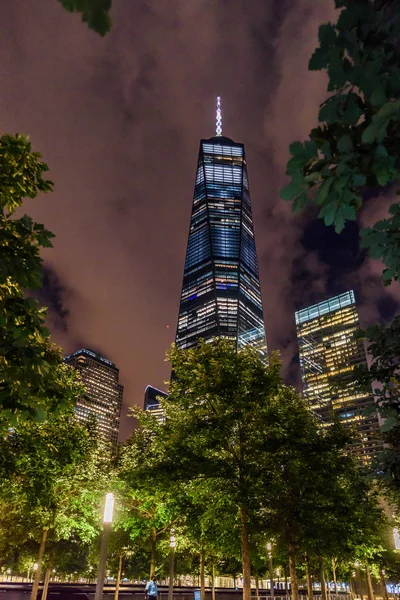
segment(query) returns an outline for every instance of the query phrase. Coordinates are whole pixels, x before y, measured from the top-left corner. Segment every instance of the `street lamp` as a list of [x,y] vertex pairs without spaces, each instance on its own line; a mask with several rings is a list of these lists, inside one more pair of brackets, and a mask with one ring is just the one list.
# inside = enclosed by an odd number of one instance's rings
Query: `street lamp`
[[272,547],[271,543],[268,542],[266,547],[267,547],[269,561],[270,581],[270,596],[271,600],[274,598],[274,576],[273,572],[272,555]]
[[397,528],[393,528],[393,535],[395,550],[400,550],[400,540],[399,529]]
[[175,529],[171,528],[170,536],[170,540],[169,547],[170,545],[169,566],[169,581],[168,600],[173,600],[173,591],[174,569],[174,553],[176,545],[176,541],[174,533]]
[[111,493],[106,493],[103,521],[103,532],[101,542],[100,558],[97,582],[94,600],[102,600],[105,575],[106,569],[107,549],[113,515],[114,501],[114,495]]

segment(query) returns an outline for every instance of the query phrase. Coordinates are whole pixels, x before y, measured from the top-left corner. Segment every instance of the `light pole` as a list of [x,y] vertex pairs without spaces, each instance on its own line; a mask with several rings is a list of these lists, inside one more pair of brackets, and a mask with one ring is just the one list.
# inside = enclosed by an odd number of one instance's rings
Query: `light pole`
[[106,494],[103,522],[103,532],[101,542],[100,558],[97,582],[94,600],[102,600],[105,575],[106,569],[107,549],[110,533],[113,514],[114,502],[114,496],[111,492]]
[[270,581],[270,596],[271,600],[274,598],[274,576],[273,572],[272,555],[272,547],[271,543],[267,542],[267,548],[269,561]]
[[394,542],[395,550],[399,550],[400,548],[400,538],[399,529],[397,528],[393,528],[393,538]]
[[169,569],[169,581],[168,600],[173,600],[173,590],[174,570],[174,554],[176,543],[174,533],[175,529],[171,528],[170,540]]

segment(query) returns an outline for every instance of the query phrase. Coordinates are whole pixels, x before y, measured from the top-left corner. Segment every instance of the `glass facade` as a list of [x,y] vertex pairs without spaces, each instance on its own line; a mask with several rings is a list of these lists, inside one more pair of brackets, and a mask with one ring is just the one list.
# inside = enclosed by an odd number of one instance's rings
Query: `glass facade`
[[379,432],[378,418],[374,415],[364,415],[362,410],[374,404],[374,396],[357,392],[352,381],[352,374],[356,366],[367,364],[365,349],[362,340],[356,339],[355,334],[359,327],[359,321],[353,290],[296,312],[296,324],[304,395],[313,411],[320,416],[323,423],[329,423],[335,413],[342,421],[355,427],[356,434],[350,449],[364,462],[369,463],[376,451],[383,449],[378,436]]
[[189,235],[176,337],[177,347],[188,348],[195,346],[200,338],[209,340],[216,336],[231,339],[240,347],[247,344],[255,345],[266,359],[267,350],[250,198],[244,146],[221,135],[207,140],[202,140],[200,145]]
[[78,419],[84,422],[93,416],[96,420],[99,434],[105,440],[117,446],[123,393],[123,387],[119,382],[119,372],[114,363],[89,349],[81,349],[66,357],[63,360],[79,371],[86,389],[86,395],[78,400],[75,408]]
[[144,408],[146,411],[150,411],[156,416],[158,420],[163,420],[163,412],[160,406],[159,401],[159,397],[166,398],[168,397],[168,394],[154,387],[155,386],[148,385],[145,390],[144,404]]

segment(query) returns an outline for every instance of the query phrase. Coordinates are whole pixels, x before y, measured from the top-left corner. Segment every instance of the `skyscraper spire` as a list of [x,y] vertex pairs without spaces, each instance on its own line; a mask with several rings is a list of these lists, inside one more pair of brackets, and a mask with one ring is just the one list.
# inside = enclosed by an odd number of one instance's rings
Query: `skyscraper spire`
[[220,97],[218,95],[217,99],[216,118],[216,135],[221,137],[222,133],[222,117]]

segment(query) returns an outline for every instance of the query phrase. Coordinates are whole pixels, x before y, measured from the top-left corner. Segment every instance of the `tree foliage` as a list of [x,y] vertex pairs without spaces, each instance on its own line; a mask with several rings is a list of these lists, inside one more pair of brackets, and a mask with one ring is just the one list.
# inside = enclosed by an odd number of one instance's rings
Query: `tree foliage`
[[111,0],[58,0],[66,10],[70,12],[79,12],[82,16],[82,21],[87,23],[89,28],[103,36],[111,30],[111,18],[109,14],[111,7]]
[[383,420],[381,428],[381,435],[384,442],[384,449],[377,457],[376,471],[380,480],[399,505],[400,499],[400,375],[399,371],[400,357],[400,319],[398,315],[389,326],[385,327],[379,323],[359,332],[359,336],[366,340],[369,355],[371,359],[369,367],[360,365],[355,372],[356,383],[362,391],[373,389],[375,400],[375,409]]
[[[400,147],[398,140],[400,129],[400,69],[398,41],[400,37],[400,15],[397,0],[335,0],[335,6],[340,11],[337,22],[321,25],[319,32],[319,45],[310,59],[309,70],[327,70],[329,98],[321,105],[318,117],[319,125],[312,130],[308,141],[292,143],[290,147],[291,158],[287,165],[287,173],[292,180],[281,192],[282,198],[293,202],[293,210],[297,211],[312,203],[319,208],[319,216],[328,225],[334,225],[337,232],[341,232],[347,220],[355,220],[357,211],[361,208],[367,191],[377,193],[388,185],[400,181]],[[400,206],[396,202],[390,208],[388,217],[361,232],[361,244],[368,249],[372,258],[382,259],[385,266],[383,278],[386,285],[400,277],[400,245],[398,233],[400,225]]]
[[[244,581],[244,598],[249,593],[251,562],[257,563],[256,546],[272,538],[290,554],[292,586],[296,589],[296,559],[306,550],[315,555],[331,557],[345,554],[348,547],[354,548],[360,543],[368,509],[374,522],[379,523],[380,511],[369,498],[367,486],[362,487],[361,477],[356,478],[357,468],[343,450],[349,438],[339,424],[334,431],[322,430],[302,398],[292,389],[282,384],[279,375],[280,366],[276,356],[272,356],[268,368],[255,349],[247,347],[238,351],[226,340],[217,340],[212,344],[202,343],[194,349],[182,350],[174,347],[170,354],[174,375],[170,384],[168,399],[162,401],[166,421],[159,423],[148,413],[136,412],[142,427],[142,448],[136,452],[139,458],[135,470],[143,485],[151,486],[155,481],[161,490],[175,486],[183,528],[187,528],[190,544],[206,554],[220,548],[220,559],[241,555]],[[365,532],[362,542],[367,544],[373,543]]]
[[[0,456],[5,467],[0,482],[0,504],[4,510],[0,519],[0,546],[3,550],[3,556],[29,548],[33,556],[42,540],[42,549],[39,553],[39,566],[43,557],[48,561],[56,561],[62,551],[59,544],[73,554],[73,549],[93,543],[99,533],[101,524],[101,503],[111,481],[110,458],[98,445],[92,432],[77,421],[75,417],[64,415],[57,419],[48,420],[44,423],[24,422],[4,439],[0,439]],[[36,573],[37,581],[40,576],[40,566]]]
[[27,295],[27,291],[40,287],[42,283],[42,260],[40,256],[40,249],[50,247],[53,234],[26,215],[16,219],[15,211],[21,207],[25,197],[35,199],[39,192],[48,192],[52,190],[53,183],[43,177],[48,168],[40,159],[40,154],[32,151],[29,140],[18,134],[14,136],[4,135],[0,137],[0,428],[5,429],[23,419],[45,420],[47,413],[56,413],[72,407],[76,399],[83,392],[75,371],[62,364],[62,357],[59,349],[51,343],[48,330],[45,326],[46,310],[38,305],[37,301]]

